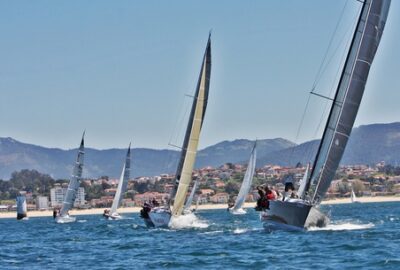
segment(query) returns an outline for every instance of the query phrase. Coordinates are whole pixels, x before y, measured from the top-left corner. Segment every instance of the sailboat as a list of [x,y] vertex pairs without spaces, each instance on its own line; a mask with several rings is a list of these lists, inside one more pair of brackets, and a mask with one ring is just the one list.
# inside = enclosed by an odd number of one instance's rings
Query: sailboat
[[120,206],[123,198],[123,196],[126,191],[130,174],[130,165],[131,159],[130,155],[131,149],[130,150],[131,145],[129,144],[128,150],[126,156],[125,162],[122,171],[119,181],[116,193],[109,213],[104,216],[108,218],[108,219],[113,220],[122,218],[117,212],[118,207]]
[[238,195],[232,208],[229,208],[229,211],[233,214],[245,214],[246,212],[242,207],[249,192],[251,187],[256,165],[256,143],[258,142],[255,142],[252,150],[251,153],[247,168],[245,173],[243,181],[240,189]]
[[305,191],[301,198],[270,201],[269,209],[262,211],[260,217],[266,229],[288,229],[303,230],[313,226],[324,227],[329,223],[329,218],[317,208],[328,189],[340,162],[353,126],[362,97],[370,68],[381,38],[387,18],[391,0],[363,0],[357,24],[346,59],[331,107],[330,112],[318,150],[305,187]]
[[198,178],[197,178],[193,186],[190,194],[186,201],[183,212],[186,213],[191,213],[192,211],[190,208],[192,204],[194,196],[198,186],[199,180]]
[[357,198],[353,189],[352,187],[351,194],[351,203],[359,203],[358,199]]
[[72,209],[80,183],[82,178],[82,174],[84,158],[84,137],[85,133],[84,131],[81,141],[73,171],[68,187],[67,191],[64,198],[62,207],[59,214],[55,218],[56,223],[66,223],[75,222],[77,218],[69,216],[69,210]]
[[28,219],[27,214],[27,208],[26,197],[22,195],[20,195],[16,197],[17,213],[17,220],[26,219]]
[[175,183],[170,195],[170,198],[167,205],[152,208],[150,212],[144,211],[142,215],[147,226],[162,227],[167,227],[169,224],[172,217],[176,218],[183,214],[183,211],[185,200],[189,186],[192,181],[192,173],[196,157],[200,133],[204,118],[207,106],[210,80],[211,70],[211,33],[210,33],[203,58],[201,69],[194,97],[183,144],[180,159],[175,176]]

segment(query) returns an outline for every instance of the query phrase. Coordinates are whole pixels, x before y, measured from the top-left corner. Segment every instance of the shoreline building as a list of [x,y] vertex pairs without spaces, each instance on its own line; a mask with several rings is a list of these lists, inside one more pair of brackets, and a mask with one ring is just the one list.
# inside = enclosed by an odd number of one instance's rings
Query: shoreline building
[[[51,206],[54,207],[61,207],[63,203],[64,198],[67,191],[67,187],[62,187],[58,185],[51,189],[50,192]],[[75,201],[74,202],[74,207],[77,207],[82,206],[86,204],[85,197],[85,191],[83,187],[79,187],[77,192]]]

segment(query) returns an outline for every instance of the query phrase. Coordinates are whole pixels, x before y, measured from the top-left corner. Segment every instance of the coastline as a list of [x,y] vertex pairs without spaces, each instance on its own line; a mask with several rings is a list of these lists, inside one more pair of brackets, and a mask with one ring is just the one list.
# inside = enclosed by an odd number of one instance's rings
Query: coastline
[[[375,197],[360,197],[356,200],[361,203],[366,203],[389,202],[400,202],[400,196],[379,196]],[[105,208],[93,208],[91,209],[84,209],[80,210],[76,209],[70,211],[71,216],[88,215],[102,215]],[[204,205],[199,205],[197,210],[206,210],[223,209],[227,209],[227,204],[206,204]],[[43,211],[28,211],[28,217],[52,217],[53,213],[52,210],[47,210]],[[351,203],[350,198],[340,198],[338,199],[325,200],[320,204],[325,205],[344,204]],[[126,208],[121,208],[117,211],[121,214],[135,213],[139,213],[142,207],[128,207]],[[0,219],[16,218],[16,212],[0,212]],[[245,203],[244,208],[255,208],[255,202],[250,203]]]

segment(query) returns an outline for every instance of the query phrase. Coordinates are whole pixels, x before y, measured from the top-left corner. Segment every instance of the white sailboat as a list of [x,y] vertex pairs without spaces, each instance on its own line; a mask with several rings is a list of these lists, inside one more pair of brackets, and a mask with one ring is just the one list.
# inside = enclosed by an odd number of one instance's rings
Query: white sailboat
[[106,217],[111,220],[119,219],[123,218],[117,213],[117,210],[120,206],[121,205],[124,194],[126,191],[130,174],[130,165],[131,159],[130,155],[131,149],[130,150],[131,145],[129,144],[128,150],[126,156],[125,162],[122,171],[119,181],[117,189],[113,202],[112,206],[108,214],[105,214],[105,218]]
[[233,214],[246,214],[246,212],[242,207],[249,192],[251,187],[256,165],[256,143],[258,142],[255,142],[252,150],[246,171],[244,177],[242,184],[237,197],[235,203],[232,208],[229,208],[229,211]]
[[144,219],[147,226],[162,227],[168,227],[172,216],[175,218],[183,214],[185,200],[189,186],[192,181],[192,173],[196,157],[200,134],[206,110],[207,105],[211,71],[211,35],[210,33],[208,40],[202,63],[201,69],[195,93],[183,144],[181,151],[181,157],[177,167],[175,184],[170,195],[170,199],[167,205],[153,208],[149,212],[144,208],[141,216]]
[[185,213],[189,213],[193,212],[190,208],[192,204],[194,196],[198,186],[199,180],[200,179],[196,179],[196,180],[193,186],[190,194],[186,201],[183,212]]
[[56,223],[66,223],[75,222],[76,218],[69,215],[69,210],[72,209],[80,183],[82,179],[82,174],[84,158],[84,137],[85,133],[84,131],[81,141],[73,171],[68,187],[67,191],[64,198],[62,207],[59,214],[55,218]]
[[23,220],[28,219],[27,214],[27,208],[26,197],[22,195],[20,195],[16,197],[17,215],[17,220]]
[[326,215],[319,211],[318,206],[326,193],[335,174],[344,151],[353,126],[366,84],[369,71],[384,29],[391,0],[360,0],[362,6],[356,27],[336,91],[335,97],[333,98],[330,112],[320,144],[302,197],[295,199],[280,200],[270,201],[269,208],[261,212],[260,217],[266,229],[288,229],[303,230],[315,226],[321,227],[326,226],[329,221]]
[[357,198],[353,189],[352,187],[351,194],[351,203],[359,203],[358,199]]

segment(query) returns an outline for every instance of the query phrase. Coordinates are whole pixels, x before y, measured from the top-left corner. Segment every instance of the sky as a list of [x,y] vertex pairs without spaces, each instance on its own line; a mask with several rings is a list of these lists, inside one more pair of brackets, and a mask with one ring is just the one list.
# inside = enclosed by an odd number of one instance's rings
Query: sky
[[[201,136],[200,149],[224,140],[282,137],[298,143],[318,138],[322,132],[328,106],[328,101],[308,94],[317,80],[315,92],[332,97],[337,79],[360,6],[356,0],[323,0],[215,1],[211,0],[197,1],[51,1],[8,1],[0,0],[0,137],[11,137],[20,141],[50,147],[68,149],[77,147],[83,130],[86,130],[86,145],[97,149],[126,148],[131,140],[133,147],[167,149],[169,143],[180,145],[185,128],[185,119],[194,92],[209,32],[212,28],[212,65],[209,101]],[[400,121],[400,75],[400,1],[394,0],[379,49],[374,60],[363,99],[355,125]],[[317,76],[321,66],[324,72]]]

